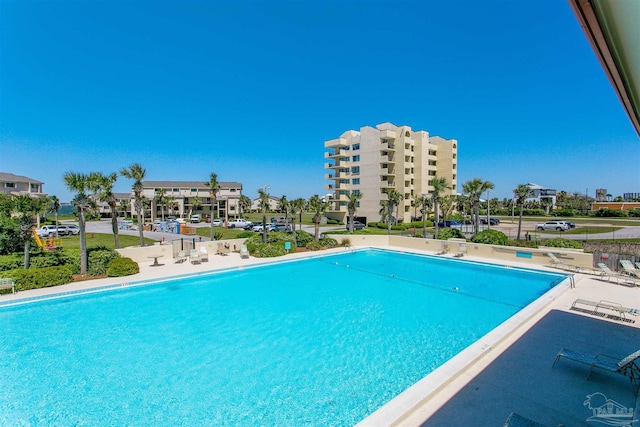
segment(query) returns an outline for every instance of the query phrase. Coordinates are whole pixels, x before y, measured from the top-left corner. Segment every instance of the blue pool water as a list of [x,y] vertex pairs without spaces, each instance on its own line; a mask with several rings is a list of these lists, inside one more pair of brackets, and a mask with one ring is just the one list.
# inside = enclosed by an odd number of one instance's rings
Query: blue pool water
[[417,255],[369,250],[233,271],[10,306],[0,307],[0,409],[0,425],[174,426],[213,425],[354,425],[544,293],[563,276]]

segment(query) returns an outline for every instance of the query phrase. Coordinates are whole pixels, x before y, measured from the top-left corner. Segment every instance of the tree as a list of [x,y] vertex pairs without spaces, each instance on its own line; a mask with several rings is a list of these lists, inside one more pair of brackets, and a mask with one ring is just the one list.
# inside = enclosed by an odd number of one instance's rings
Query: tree
[[30,240],[34,223],[40,207],[37,199],[23,194],[13,196],[13,210],[17,215],[19,230],[20,235],[24,242],[23,250],[24,248],[24,269],[28,269],[30,264],[29,254],[30,250]]
[[518,184],[516,188],[513,190],[515,198],[515,203],[519,208],[519,218],[517,234],[516,240],[520,240],[521,230],[521,226],[522,218],[523,214],[524,204],[527,198],[533,195],[533,192],[530,187],[525,184]]
[[179,205],[179,204],[175,197],[173,196],[167,196],[166,198],[166,202],[165,202],[170,214],[174,214],[177,209]]
[[478,233],[479,229],[479,208],[481,195],[486,191],[494,188],[494,184],[488,181],[484,181],[479,178],[475,178],[468,181],[463,184],[463,191],[468,197],[474,224],[474,233]]
[[[188,217],[191,217],[193,213],[197,212],[198,209],[202,207],[202,202],[199,197],[196,196],[189,199],[190,205],[190,207]],[[212,220],[212,225],[213,223],[213,218]]]
[[156,216],[158,208],[160,208],[162,221],[164,221],[164,214],[165,206],[167,202],[168,196],[166,195],[167,191],[165,188],[158,188],[155,190],[154,201],[156,205]]
[[270,210],[270,206],[269,202],[270,196],[267,191],[268,187],[263,187],[258,190],[259,200],[259,207],[263,215],[263,231],[262,229],[263,237],[263,243],[267,242],[266,218],[266,213]]
[[422,236],[426,238],[426,222],[427,218],[428,210],[431,204],[431,200],[428,196],[424,195],[420,195],[415,198],[415,204],[420,207],[420,211],[422,216]]
[[238,203],[240,210],[240,215],[243,216],[243,214],[249,210],[251,206],[251,199],[245,195],[241,195],[239,199]]
[[70,203],[75,207],[78,218],[80,233],[80,246],[81,266],[80,273],[84,276],[87,272],[87,256],[85,214],[90,205],[91,201],[88,192],[95,188],[89,175],[69,171],[64,174],[63,179],[68,189],[76,193],[76,194]]
[[285,195],[284,195],[279,199],[278,203],[278,207],[277,205],[278,212],[286,214],[285,215],[285,223],[288,228],[289,222],[288,216],[291,209],[291,204],[287,199]]
[[434,223],[435,231],[434,235],[435,239],[438,239],[438,235],[439,225],[438,226],[439,218],[438,211],[440,200],[440,193],[447,189],[451,188],[448,184],[446,178],[434,176],[432,180],[431,184],[433,188],[431,195],[433,205],[434,213]]
[[108,175],[104,175],[101,173],[94,173],[90,175],[90,179],[94,181],[94,185],[97,190],[97,196],[100,201],[107,203],[110,209],[112,230],[114,237],[115,248],[119,249],[119,243],[117,203],[115,195],[113,192],[113,188],[118,176],[115,172]]
[[456,195],[446,195],[439,198],[439,205],[442,213],[443,221],[446,221],[447,217],[451,214],[456,203]]
[[61,206],[59,199],[57,196],[54,195],[49,198],[50,202],[49,207],[49,211],[54,213],[55,217],[55,221],[56,227],[58,224],[58,216],[59,210]]
[[295,215],[296,212],[299,216],[299,228],[301,231],[302,227],[302,217],[303,213],[305,213],[308,205],[306,200],[302,198],[297,198],[291,202],[292,204],[292,211]]
[[143,218],[142,217],[142,194],[143,188],[142,181],[146,175],[146,171],[139,163],[133,163],[127,168],[121,169],[120,174],[125,177],[134,180],[134,184],[132,186],[132,190],[134,194],[135,208],[137,214],[139,235],[140,239],[140,247],[144,246]]
[[356,211],[359,206],[359,201],[362,199],[363,195],[361,192],[351,191],[348,197],[349,200],[347,205],[349,220],[349,233],[353,233],[354,218]]
[[204,184],[208,188],[211,200],[211,211],[210,234],[210,239],[215,241],[214,229],[214,225],[213,221],[216,217],[215,210],[217,206],[217,200],[218,194],[221,188],[220,184],[217,178],[217,173],[210,173],[210,177],[209,181]]
[[391,235],[391,225],[393,219],[397,224],[397,218],[393,218],[393,210],[395,206],[396,208],[405,197],[400,193],[394,189],[388,189],[386,193],[387,195],[387,204],[386,206],[388,210],[387,214],[388,234]]
[[319,240],[319,229],[322,216],[327,210],[329,205],[321,199],[318,195],[313,195],[309,200],[308,204],[310,211],[314,213],[313,219],[315,227],[315,231],[314,240],[317,241]]

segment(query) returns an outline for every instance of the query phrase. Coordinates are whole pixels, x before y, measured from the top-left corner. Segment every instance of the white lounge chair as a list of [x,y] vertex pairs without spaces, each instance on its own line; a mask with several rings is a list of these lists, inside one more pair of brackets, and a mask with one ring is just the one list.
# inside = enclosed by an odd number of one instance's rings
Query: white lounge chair
[[436,255],[443,255],[449,252],[449,246],[448,242],[444,241],[442,241],[441,244],[441,250],[438,252],[436,252]]
[[[627,320],[627,314],[634,316],[638,316],[640,313],[639,309],[625,307],[618,303],[606,300],[594,301],[582,299],[576,299],[572,305],[571,309],[586,312],[595,315],[606,315],[602,310],[614,311],[619,319]],[[580,305],[588,307],[588,308],[579,307]],[[633,320],[629,320],[630,322],[634,322]]]
[[459,251],[453,256],[456,257],[462,257],[467,254],[467,244],[465,243],[458,243],[458,249]]
[[557,257],[554,253],[548,251],[547,255],[550,259],[550,265],[554,267],[573,271],[577,270],[577,268],[576,267],[566,263],[558,258]]
[[9,289],[12,291],[12,295],[16,293],[14,280],[11,278],[0,278],[0,289]]
[[620,260],[619,262],[623,269],[622,273],[631,277],[640,278],[640,271],[636,269],[631,261],[627,260]]
[[240,254],[241,258],[249,258],[250,256],[249,252],[246,245],[242,245],[240,250]]
[[197,250],[195,249],[191,249],[190,251],[189,258],[191,263],[194,264],[199,264],[201,263],[200,258],[200,256]]
[[186,261],[187,260],[187,256],[186,251],[182,250],[180,250],[175,258],[175,263],[182,263]]
[[208,252],[206,247],[204,246],[200,246],[199,250],[200,254],[200,258],[201,262],[204,261],[209,261],[208,256]]

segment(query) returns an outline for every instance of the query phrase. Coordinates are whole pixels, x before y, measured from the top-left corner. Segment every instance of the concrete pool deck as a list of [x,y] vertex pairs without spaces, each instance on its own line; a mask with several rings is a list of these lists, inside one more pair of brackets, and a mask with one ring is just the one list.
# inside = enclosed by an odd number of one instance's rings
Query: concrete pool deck
[[[488,350],[470,366],[454,375],[416,405],[403,411],[404,415],[387,424],[402,426],[449,426],[472,425],[483,426],[502,425],[510,413],[514,412],[549,426],[579,426],[594,425],[586,420],[594,413],[585,403],[588,396],[598,392],[626,408],[639,408],[628,379],[605,372],[594,372],[587,381],[588,366],[561,359],[553,370],[551,366],[558,351],[564,347],[591,354],[603,353],[621,358],[640,348],[640,317],[629,316],[635,323],[623,322],[571,310],[572,303],[577,299],[614,301],[628,307],[640,308],[640,288],[632,288],[602,281],[588,275],[576,274],[576,286],[558,293],[535,313]],[[140,273],[123,278],[106,278],[0,296],[0,305],[22,299],[29,299],[108,286],[210,272],[221,269],[230,269],[279,261],[284,259],[241,259],[238,253],[232,253],[227,256],[209,255],[209,261],[194,265],[187,262],[175,264],[172,259],[159,258],[160,267],[151,267],[153,260],[140,263]],[[327,251],[290,254],[286,260],[344,252],[344,247]],[[463,257],[468,260],[492,263],[490,258]],[[530,264],[508,263],[514,266],[533,268]],[[559,272],[559,270],[541,266],[540,270]],[[397,247],[381,247],[381,249],[404,250]],[[410,250],[429,254],[433,252]]]

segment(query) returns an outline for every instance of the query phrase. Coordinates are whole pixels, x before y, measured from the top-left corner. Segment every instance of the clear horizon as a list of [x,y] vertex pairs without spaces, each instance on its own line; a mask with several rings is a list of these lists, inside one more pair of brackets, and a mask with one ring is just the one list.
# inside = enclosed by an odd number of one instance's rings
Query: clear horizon
[[[640,141],[567,3],[549,0],[531,2],[473,1],[431,2],[405,1],[237,2],[177,1],[99,2],[2,0],[0,6],[0,170],[44,181],[44,191],[66,202],[73,197],[61,178],[66,171],[113,173],[137,161],[148,171],[145,180],[207,181],[213,171],[220,181],[242,182],[244,194],[254,199],[258,188],[269,185],[271,195],[293,198],[325,194],[324,141],[338,137],[345,131],[390,122],[458,141],[458,192],[465,181],[478,177],[496,184],[491,197],[510,198],[517,184],[529,183],[594,197],[596,188],[604,188],[614,196],[640,191]],[[119,177],[116,192],[130,192],[131,181]]]

